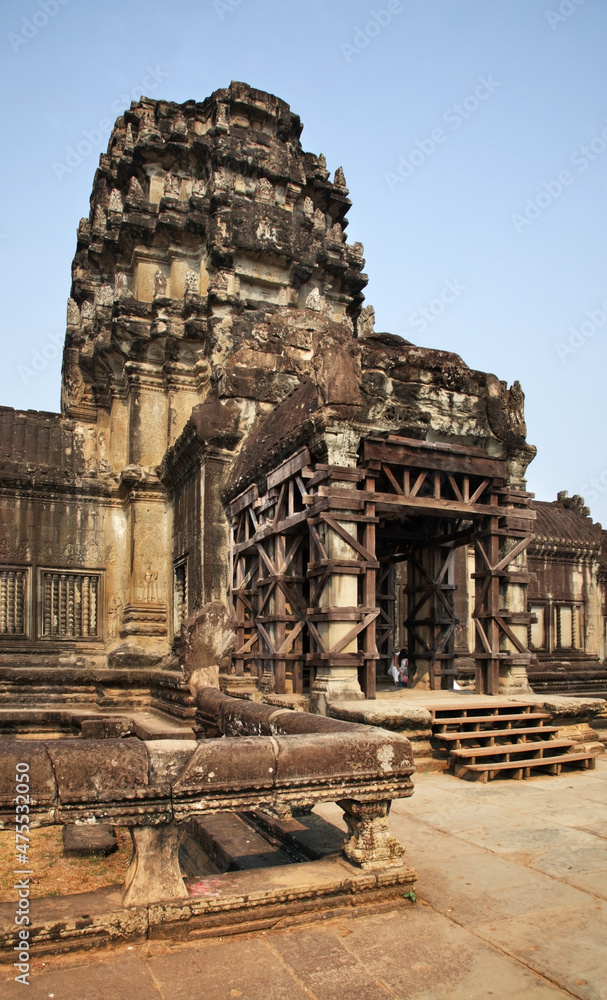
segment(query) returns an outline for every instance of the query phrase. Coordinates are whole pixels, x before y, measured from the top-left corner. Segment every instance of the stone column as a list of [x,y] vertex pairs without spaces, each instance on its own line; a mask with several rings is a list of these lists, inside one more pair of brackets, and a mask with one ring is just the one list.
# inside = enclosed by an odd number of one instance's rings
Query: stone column
[[[358,668],[363,665],[363,658],[359,651],[359,640],[357,635],[341,646],[344,639],[362,618],[359,584],[365,560],[361,552],[336,530],[335,525],[357,542],[359,520],[355,519],[364,509],[365,491],[358,488],[360,481],[366,477],[364,471],[357,468],[359,436],[350,427],[336,427],[324,433],[322,444],[327,453],[328,465],[316,465],[316,471],[327,472],[327,477],[318,488],[317,496],[320,500],[334,491],[343,491],[344,503],[339,499],[334,507],[331,500],[325,514],[334,522],[329,524],[320,517],[313,517],[310,522],[311,530],[318,532],[325,553],[320,559],[322,572],[327,574],[326,581],[318,597],[316,621],[319,636],[329,653],[321,653],[316,660],[316,674],[311,691],[312,710],[320,714],[326,714],[328,701],[364,699],[358,677]],[[348,573],[346,567],[338,565],[344,562],[351,563],[354,571]],[[355,502],[349,504],[348,492]],[[311,552],[316,550],[311,538]],[[311,557],[311,562],[318,561],[318,556]]]
[[343,811],[348,829],[349,838],[344,844],[343,853],[348,860],[365,870],[370,871],[402,866],[405,849],[390,833],[389,822],[390,800],[363,802],[352,800],[342,800],[337,803]]
[[129,408],[126,390],[121,386],[113,385],[112,392],[109,426],[109,461],[114,472],[119,473],[129,463]]
[[163,367],[163,371],[168,391],[167,438],[167,445],[172,446],[181,434],[191,414],[193,407],[202,402],[208,385],[208,363],[199,361],[194,365],[187,365],[183,363],[166,361]]
[[[505,612],[503,617],[512,636],[516,638],[518,644],[503,631],[500,636],[500,651],[510,653],[510,659],[500,663],[499,694],[526,694],[530,689],[527,673],[527,667],[532,655],[527,652],[528,644],[528,626],[530,618],[527,607],[527,553],[525,548],[508,563],[508,573],[514,580],[510,580],[507,575],[500,583],[500,604]],[[505,558],[516,548],[521,539],[505,537],[500,548],[500,557]],[[525,653],[518,647],[524,647]]]
[[148,482],[131,482],[123,475],[123,482],[129,482],[130,494],[128,502],[130,537],[128,541],[130,554],[130,595],[122,617],[121,636],[136,637],[137,644],[143,643],[147,651],[163,654],[167,652],[167,638],[168,630],[167,615],[168,575],[171,565],[168,531],[168,513],[164,496],[161,490]]
[[157,466],[161,461],[168,445],[168,402],[165,378],[159,366],[141,362],[126,362],[125,367],[129,389],[128,393],[129,409],[129,464],[149,468]]
[[[363,695],[358,680],[357,666],[339,662],[336,657],[334,662],[329,661],[318,667],[313,689],[316,701],[325,702],[337,698],[341,700],[350,698],[361,699]],[[344,573],[332,572],[320,595],[319,602],[319,609],[357,608],[358,603],[358,576]],[[334,648],[347,634],[356,622],[351,619],[340,621],[335,610],[329,620],[318,622],[318,631],[328,649]],[[318,529],[330,560],[352,559],[355,554],[349,544],[327,525],[319,525]],[[356,654],[358,647],[356,636],[342,648],[339,655]],[[339,524],[349,534],[356,536],[356,525],[340,519]]]
[[187,898],[187,892],[180,870],[178,853],[179,849],[178,831],[174,822],[152,827],[132,827],[131,832],[134,851],[132,861],[126,875],[123,894],[123,905],[128,906],[144,906],[152,902],[159,902],[165,900]]

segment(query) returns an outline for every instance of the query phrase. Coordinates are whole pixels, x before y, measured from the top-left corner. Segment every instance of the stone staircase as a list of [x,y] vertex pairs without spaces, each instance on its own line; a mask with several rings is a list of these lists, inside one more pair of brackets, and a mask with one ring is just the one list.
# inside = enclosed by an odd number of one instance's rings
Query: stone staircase
[[440,757],[447,761],[447,768],[460,778],[485,782],[500,776],[521,779],[529,777],[532,772],[546,772],[559,775],[563,767],[595,769],[596,753],[574,749],[578,746],[573,740],[555,738],[559,727],[547,725],[551,715],[536,710],[537,705],[487,700],[486,704],[475,702],[474,706],[434,708],[433,744]]

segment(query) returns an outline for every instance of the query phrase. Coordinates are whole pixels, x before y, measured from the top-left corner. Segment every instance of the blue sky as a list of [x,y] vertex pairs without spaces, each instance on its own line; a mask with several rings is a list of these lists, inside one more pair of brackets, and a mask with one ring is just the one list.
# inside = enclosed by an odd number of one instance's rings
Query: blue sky
[[[170,6],[153,0],[4,0],[0,13],[4,139],[1,171],[0,249],[4,286],[0,403],[21,408],[58,410],[61,344],[78,219],[85,215],[98,156],[106,147],[102,124],[140,94],[177,101],[201,100],[234,78],[281,96],[304,121],[303,147],[325,153],[329,170],[343,165],[353,204],[347,238],[363,242],[370,280],[366,298],[376,309],[376,328],[402,334],[420,345],[457,352],[471,368],[491,371],[509,383],[519,378],[525,392],[529,440],[539,448],[529,471],[529,487],[540,499],[553,499],[560,488],[585,495],[595,519],[607,524],[607,450],[604,434],[604,377],[607,348],[607,235],[605,199],[607,156],[607,4],[602,0],[384,0],[309,0],[305,5],[261,0],[174,0]],[[439,297],[448,281],[458,292],[444,309]],[[67,159],[70,146],[85,152],[79,163]]]

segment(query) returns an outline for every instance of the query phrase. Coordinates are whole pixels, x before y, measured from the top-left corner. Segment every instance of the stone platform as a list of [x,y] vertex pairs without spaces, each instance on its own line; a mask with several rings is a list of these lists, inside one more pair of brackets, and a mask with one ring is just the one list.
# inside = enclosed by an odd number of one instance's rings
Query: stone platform
[[463,710],[471,708],[492,710],[509,706],[529,705],[550,715],[551,724],[558,727],[557,737],[571,740],[596,752],[602,752],[607,738],[607,701],[599,698],[570,697],[545,693],[488,697],[463,691],[435,691],[382,687],[374,700],[335,701],[330,704],[328,713],[331,717],[349,722],[366,724],[405,734],[411,743],[416,768],[426,771],[444,771],[446,766],[445,760],[437,758],[432,741],[435,716],[444,710],[454,708]]
[[[607,882],[605,878],[604,818],[607,801],[607,761],[598,759],[596,772],[575,777],[540,777],[529,783],[500,782],[482,785],[459,782],[443,774],[416,775],[414,797],[394,803],[391,816],[395,832],[407,846],[407,858],[418,870],[417,905],[400,896],[382,904],[303,912],[300,924],[268,913],[266,928],[230,936],[218,927],[214,937],[168,943],[155,939],[55,956],[33,953],[28,1000],[47,1000],[50,994],[62,1000],[233,1000],[340,1000],[345,996],[369,1000],[599,1000],[607,1000],[607,965],[604,942],[607,931]],[[25,994],[10,965],[0,971],[0,992],[5,1000],[21,1000]],[[317,808],[329,822],[338,818],[335,806]],[[39,907],[58,903],[47,899]]]
[[[122,903],[121,888],[113,887],[76,895],[33,900],[31,905],[33,954],[39,957],[106,945],[117,946],[131,941],[152,940],[186,940],[221,937],[251,931],[331,913],[348,913],[354,908],[396,902],[414,885],[416,872],[407,866],[366,873],[335,854],[319,861],[230,872],[185,880],[189,895],[183,899],[126,907]],[[0,956],[3,962],[12,960],[15,904],[0,904]]]

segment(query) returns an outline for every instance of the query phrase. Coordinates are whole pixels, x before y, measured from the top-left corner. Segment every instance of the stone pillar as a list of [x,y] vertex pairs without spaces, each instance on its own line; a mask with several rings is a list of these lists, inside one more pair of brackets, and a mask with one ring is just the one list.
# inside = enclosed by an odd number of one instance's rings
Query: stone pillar
[[163,653],[167,652],[166,639],[168,632],[167,613],[168,575],[171,565],[168,531],[168,515],[165,499],[161,491],[146,483],[132,483],[128,505],[130,529],[129,549],[130,553],[130,596],[122,616],[121,636],[137,637],[137,643],[142,641],[146,648]]
[[[338,648],[338,652],[332,657],[319,661],[311,691],[311,703],[314,711],[320,714],[326,714],[328,702],[334,700],[364,699],[358,679],[358,666],[355,659],[359,644],[356,636],[339,649],[339,645],[357,622],[351,613],[340,620],[339,609],[356,609],[358,605],[358,575],[343,573],[328,567],[329,576],[319,596],[318,603],[319,612],[325,611],[325,617],[317,623],[318,632],[327,650]],[[348,542],[326,523],[319,523],[315,525],[327,555],[328,561],[353,560],[356,554]],[[340,519],[337,523],[349,534],[355,537],[357,532],[357,524]]]
[[161,369],[157,366],[141,362],[127,362],[125,367],[129,388],[129,464],[149,468],[157,466],[161,461],[168,445],[168,404],[165,379]]
[[109,457],[111,466],[114,472],[120,473],[129,461],[129,409],[125,387],[112,386],[112,394],[109,427],[110,440],[109,445],[110,453]]
[[[517,642],[503,631],[500,636],[500,651],[510,653],[511,659],[500,663],[499,694],[524,694],[530,691],[527,669],[531,654],[521,651],[522,646],[526,652],[528,646],[528,626],[530,617],[527,607],[527,553],[524,549],[512,558],[508,565],[509,574],[514,580],[504,577],[500,585],[500,605],[505,610],[504,619],[511,634]],[[519,543],[521,539],[505,537],[500,548],[500,556],[506,559]]]
[[202,520],[202,585],[201,604],[220,600],[227,608],[229,604],[229,581],[224,560],[218,557],[218,553],[227,553],[230,549],[230,526],[221,495],[226,483],[227,474],[234,460],[233,453],[210,446],[206,451],[204,465],[204,479],[201,487],[203,515]]
[[164,363],[163,370],[168,391],[167,438],[167,446],[172,446],[181,434],[191,414],[193,407],[202,402],[208,386],[208,363],[199,361],[193,366],[178,362],[168,362]]
[[349,837],[343,848],[343,853],[348,860],[365,870],[370,871],[402,866],[405,849],[390,833],[389,822],[390,800],[363,802],[352,800],[342,800],[337,803],[343,811],[348,829]]
[[144,906],[152,902],[159,902],[165,900],[187,898],[187,892],[180,870],[178,853],[179,849],[178,831],[174,822],[152,827],[132,827],[131,832],[134,851],[132,860],[125,879],[122,903],[126,906]]

